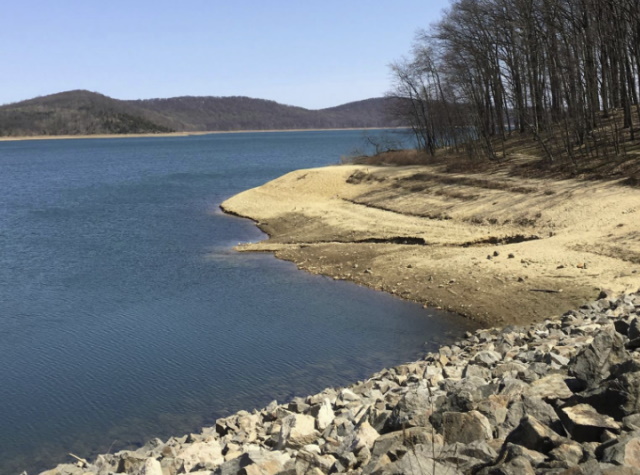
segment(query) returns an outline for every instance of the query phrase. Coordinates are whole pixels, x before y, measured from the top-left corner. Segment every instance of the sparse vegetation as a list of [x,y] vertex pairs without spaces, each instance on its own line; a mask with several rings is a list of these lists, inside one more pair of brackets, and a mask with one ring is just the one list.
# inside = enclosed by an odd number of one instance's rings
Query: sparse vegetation
[[349,163],[365,165],[392,166],[401,166],[418,165],[426,163],[429,160],[427,154],[420,150],[395,150],[379,153],[369,157],[364,155],[352,158]]
[[575,174],[617,173],[628,166],[628,161],[637,162],[637,130],[640,119],[640,8],[636,0],[609,0],[596,2],[588,0],[454,0],[444,17],[430,29],[419,34],[410,59],[399,61],[392,66],[395,83],[389,95],[397,99],[395,113],[411,125],[421,150],[433,156],[437,149],[445,148],[447,156],[463,154],[474,159],[487,159],[497,162],[513,157],[525,150],[541,159],[546,168],[570,170]]

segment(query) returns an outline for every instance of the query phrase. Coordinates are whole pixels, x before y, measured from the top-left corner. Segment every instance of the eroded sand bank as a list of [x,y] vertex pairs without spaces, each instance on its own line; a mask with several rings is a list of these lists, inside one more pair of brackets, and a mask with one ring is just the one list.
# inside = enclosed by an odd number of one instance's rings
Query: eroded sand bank
[[640,288],[640,190],[623,186],[616,182],[585,182],[513,178],[503,174],[454,174],[441,172],[437,167],[406,167],[336,166],[295,171],[259,187],[236,195],[221,205],[226,212],[253,219],[271,237],[265,241],[237,246],[239,251],[273,251],[278,257],[295,262],[301,269],[359,283],[428,305],[449,309],[489,325],[522,324],[559,314],[597,297],[600,289],[605,288],[620,292]]

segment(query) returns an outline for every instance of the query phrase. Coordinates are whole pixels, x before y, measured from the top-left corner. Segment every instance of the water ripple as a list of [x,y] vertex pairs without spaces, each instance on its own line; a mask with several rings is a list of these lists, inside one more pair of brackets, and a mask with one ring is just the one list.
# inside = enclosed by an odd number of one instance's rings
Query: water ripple
[[237,241],[259,241],[265,236],[249,221],[213,212],[222,199],[295,168],[325,165],[352,148],[360,139],[359,131],[291,134],[244,134],[165,139],[25,142],[21,144],[0,143],[0,186],[6,206],[0,207],[0,306],[0,462],[0,473],[34,472],[66,460],[68,451],[84,456],[137,445],[151,437],[166,437],[189,431],[228,413],[350,382],[383,367],[411,359],[422,351],[426,335],[447,339],[447,332],[464,330],[466,324],[449,316],[424,318],[424,311],[418,306],[356,286],[302,273],[293,265],[264,254],[239,254],[230,249]]

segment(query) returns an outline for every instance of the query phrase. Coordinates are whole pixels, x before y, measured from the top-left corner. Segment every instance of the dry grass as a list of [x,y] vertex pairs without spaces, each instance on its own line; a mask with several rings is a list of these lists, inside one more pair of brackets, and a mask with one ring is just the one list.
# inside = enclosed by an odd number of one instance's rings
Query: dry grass
[[[498,156],[496,160],[488,160],[480,152],[472,154],[467,150],[440,149],[434,156],[414,150],[391,151],[374,156],[358,157],[351,159],[349,163],[376,166],[436,165],[439,172],[450,173],[505,173],[513,177],[598,180],[605,180],[626,178],[625,184],[636,187],[640,185],[640,129],[634,132],[636,137],[632,141],[630,130],[621,128],[621,111],[615,111],[606,117],[600,117],[598,127],[589,133],[581,146],[574,142],[567,146],[568,141],[561,127],[540,133],[539,139],[535,139],[532,134],[511,133],[505,142],[495,138],[492,145]],[[479,151],[482,147],[479,142],[467,148]],[[551,153],[553,160],[549,158],[547,151]],[[638,116],[635,109],[634,118]]]
[[431,157],[426,153],[416,150],[396,150],[384,152],[373,156],[363,156],[353,157],[350,161],[351,164],[359,165],[382,166],[401,166],[424,165],[431,162]]

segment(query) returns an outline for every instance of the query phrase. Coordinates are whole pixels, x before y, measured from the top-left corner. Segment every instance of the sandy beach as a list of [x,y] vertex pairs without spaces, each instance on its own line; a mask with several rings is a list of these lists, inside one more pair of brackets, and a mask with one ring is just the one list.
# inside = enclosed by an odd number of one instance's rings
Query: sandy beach
[[347,165],[295,171],[257,188],[239,194],[222,203],[223,211],[254,220],[270,237],[264,241],[236,246],[239,251],[268,251],[297,264],[300,269],[338,279],[348,280],[430,306],[452,310],[487,325],[525,324],[551,317],[594,299],[603,287],[615,292],[634,291],[640,286],[640,191],[613,181],[591,181],[513,178],[502,172],[457,174],[447,173],[437,166],[381,167]]
[[158,133],[126,134],[102,134],[80,135],[48,135],[26,136],[0,136],[0,142],[7,141],[43,140],[57,140],[80,139],[99,139],[122,138],[160,137],[180,137],[202,135],[211,134],[217,132],[180,132]]

